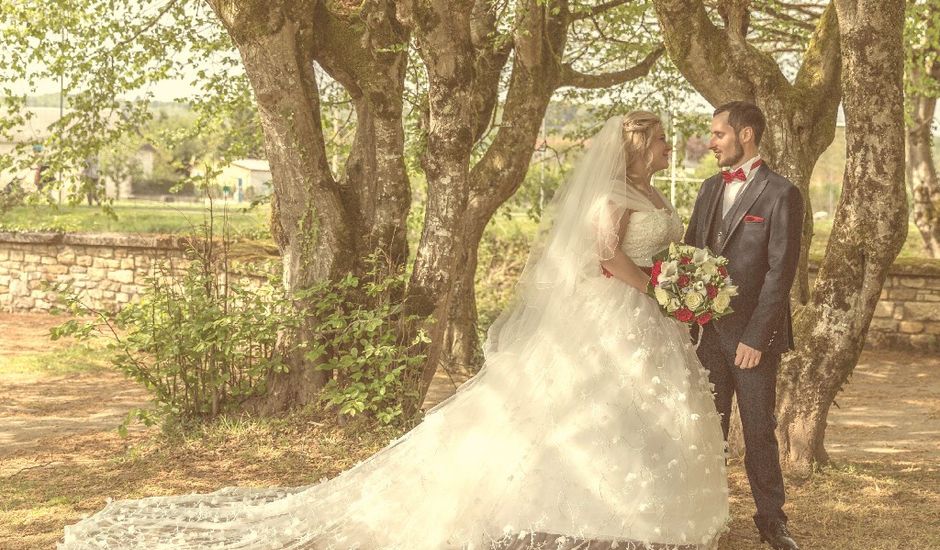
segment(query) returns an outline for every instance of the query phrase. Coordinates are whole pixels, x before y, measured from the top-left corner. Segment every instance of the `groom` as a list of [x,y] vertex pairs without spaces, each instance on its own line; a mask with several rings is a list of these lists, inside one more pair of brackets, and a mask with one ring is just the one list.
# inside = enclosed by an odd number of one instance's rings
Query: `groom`
[[704,181],[697,197],[685,238],[686,244],[706,248],[729,259],[728,272],[739,293],[731,302],[732,314],[705,325],[697,353],[714,385],[716,406],[722,418],[722,427],[727,440],[732,399],[736,395],[741,418],[746,451],[745,466],[757,510],[754,519],[762,539],[777,549],[797,550],[798,546],[787,530],[787,518],[783,511],[785,494],[775,433],[776,376],[782,353],[793,348],[789,294],[797,267],[804,211],[802,195],[791,182],[770,170],[761,160],[758,148],[765,126],[765,117],[756,105],[739,100],[721,106],[714,112],[710,145],[723,171]]

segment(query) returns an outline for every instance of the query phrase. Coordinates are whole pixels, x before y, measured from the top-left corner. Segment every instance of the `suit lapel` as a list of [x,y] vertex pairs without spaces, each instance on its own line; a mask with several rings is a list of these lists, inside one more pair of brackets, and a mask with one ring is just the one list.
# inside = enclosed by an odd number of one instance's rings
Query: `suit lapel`
[[730,226],[726,225],[727,229],[724,239],[719,244],[719,249],[716,253],[721,253],[742,221],[746,213],[756,201],[766,187],[768,182],[769,170],[765,165],[758,167],[758,172],[755,176],[754,180],[750,182],[744,190],[736,204],[729,213],[730,220],[727,220]]
[[709,232],[713,226],[713,222],[723,193],[723,185],[721,185],[721,178],[717,176],[711,186],[711,195],[708,200],[706,213],[704,223],[699,225],[699,242],[704,246],[708,245]]

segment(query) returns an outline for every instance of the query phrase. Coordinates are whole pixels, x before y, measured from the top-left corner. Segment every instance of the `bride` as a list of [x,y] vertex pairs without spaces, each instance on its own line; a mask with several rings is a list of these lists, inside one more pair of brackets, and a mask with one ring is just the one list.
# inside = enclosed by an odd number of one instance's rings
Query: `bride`
[[690,344],[686,328],[663,314],[645,292],[652,255],[683,236],[681,221],[667,199],[650,185],[651,175],[667,166],[670,150],[659,118],[643,111],[608,120],[548,209],[511,304],[490,329],[485,346],[485,367],[453,396],[428,412],[422,423],[371,458],[330,480],[300,488],[226,488],[214,493],[111,502],[103,510],[65,529],[63,548],[198,548],[415,550],[513,548],[589,549],[713,549],[729,518],[723,439],[707,376]]

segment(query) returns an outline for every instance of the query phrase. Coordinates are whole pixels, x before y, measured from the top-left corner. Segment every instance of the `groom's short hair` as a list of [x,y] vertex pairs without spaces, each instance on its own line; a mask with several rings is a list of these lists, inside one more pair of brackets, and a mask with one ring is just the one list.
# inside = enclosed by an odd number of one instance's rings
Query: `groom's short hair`
[[729,112],[728,121],[729,125],[734,129],[736,133],[741,131],[744,127],[751,127],[754,133],[755,145],[759,145],[766,125],[764,114],[759,107],[752,103],[744,101],[731,101],[720,106],[714,111],[713,116],[716,116],[724,112]]

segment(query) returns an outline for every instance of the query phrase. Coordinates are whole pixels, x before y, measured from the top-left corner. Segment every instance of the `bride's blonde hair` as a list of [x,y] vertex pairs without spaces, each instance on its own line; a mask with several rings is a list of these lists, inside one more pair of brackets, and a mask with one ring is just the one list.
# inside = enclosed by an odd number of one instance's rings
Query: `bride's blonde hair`
[[641,158],[648,169],[651,165],[653,160],[650,151],[650,147],[654,138],[654,131],[663,125],[660,118],[652,112],[639,110],[630,112],[623,116],[621,133],[623,141],[625,164],[628,168],[636,159]]

